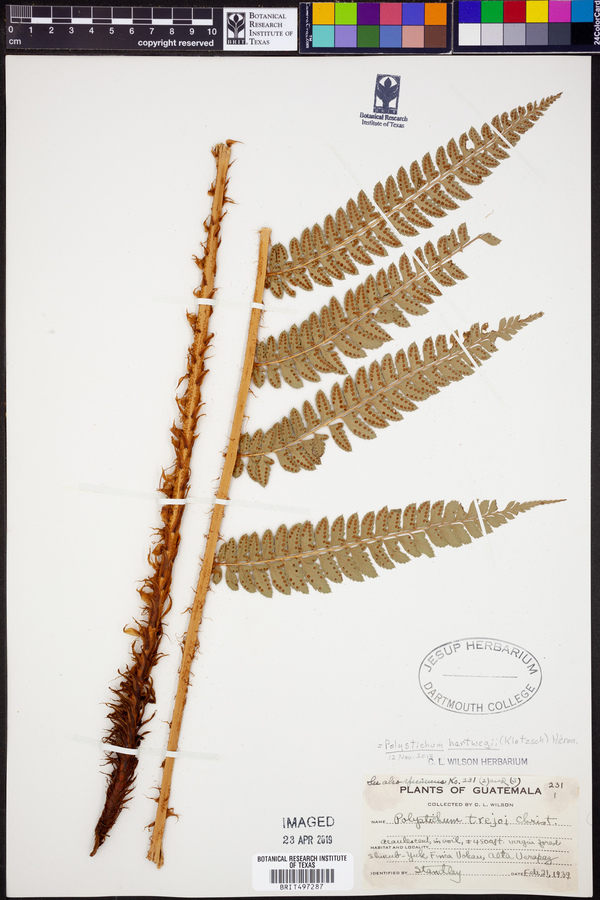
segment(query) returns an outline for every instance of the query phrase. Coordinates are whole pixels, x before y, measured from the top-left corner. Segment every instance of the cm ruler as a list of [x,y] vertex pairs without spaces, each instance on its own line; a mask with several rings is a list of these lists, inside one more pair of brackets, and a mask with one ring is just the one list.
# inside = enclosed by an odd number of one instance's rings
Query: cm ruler
[[8,51],[54,49],[59,50],[140,51],[155,50],[216,52],[225,50],[238,51],[297,51],[297,8],[195,8],[76,6],[25,6],[9,5],[6,10],[6,38]]

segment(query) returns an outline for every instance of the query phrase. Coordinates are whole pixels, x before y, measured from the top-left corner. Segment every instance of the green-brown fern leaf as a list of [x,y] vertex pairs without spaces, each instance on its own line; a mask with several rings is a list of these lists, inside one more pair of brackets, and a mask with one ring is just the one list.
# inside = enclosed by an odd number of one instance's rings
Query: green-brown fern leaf
[[522,328],[542,315],[537,313],[525,318],[518,316],[502,319],[495,331],[489,331],[487,325],[474,324],[461,340],[454,334],[428,338],[420,351],[415,342],[394,356],[387,354],[379,361],[372,362],[368,369],[360,367],[355,377],[347,376],[341,385],[335,382],[329,396],[318,390],[314,405],[305,400],[301,412],[296,408],[265,432],[261,429],[241,436],[234,476],[238,477],[245,468],[252,479],[266,487],[275,457],[286,471],[314,470],[319,465],[326,448],[327,430],[337,445],[347,451],[353,450],[346,429],[361,439],[374,439],[376,431],[404,418],[404,413],[418,409],[416,403],[438,393],[440,389],[471,374],[498,349],[496,343],[498,339],[509,340]]
[[424,156],[420,165],[416,159],[407,170],[401,166],[395,179],[391,174],[384,183],[378,182],[372,194],[378,210],[364,192],[360,192],[356,201],[352,199],[334,215],[327,216],[322,227],[316,224],[303,230],[300,239],[294,238],[289,243],[289,255],[283,244],[277,242],[271,249],[268,265],[267,285],[277,298],[285,293],[295,297],[295,287],[312,290],[313,284],[332,285],[332,278],[344,279],[347,274],[358,274],[357,264],[373,265],[373,256],[387,256],[386,246],[399,248],[402,244],[390,225],[402,236],[415,236],[422,229],[432,227],[432,219],[444,217],[447,211],[457,209],[459,202],[471,199],[470,188],[480,184],[505,159],[509,158],[508,152],[561,95],[557,94],[494,117],[490,124],[484,123],[479,132],[473,127],[435,152],[435,162],[430,152]]
[[352,358],[364,358],[366,349],[378,348],[392,337],[383,326],[392,323],[400,327],[410,327],[408,316],[418,316],[426,314],[435,297],[443,294],[439,286],[448,287],[467,277],[453,258],[479,239],[493,246],[500,241],[488,232],[470,239],[466,224],[462,224],[456,229],[438,239],[436,248],[431,241],[416,250],[414,268],[405,253],[397,265],[391,264],[387,270],[381,269],[374,278],[371,274],[357,289],[346,291],[343,306],[334,296],[319,314],[313,313],[299,325],[294,325],[277,338],[270,336],[258,344],[252,376],[254,384],[260,388],[267,379],[276,389],[282,385],[282,379],[293,387],[300,388],[305,381],[318,382],[322,373],[346,374],[347,370],[339,354]]
[[282,524],[275,533],[268,529],[260,538],[257,533],[245,534],[236,542],[233,537],[222,544],[217,555],[212,576],[214,583],[220,582],[224,573],[227,585],[234,591],[241,585],[246,591],[271,597],[274,590],[289,595],[293,590],[308,594],[309,586],[322,593],[330,593],[330,582],[339,583],[345,578],[359,581],[379,575],[376,567],[389,569],[422,555],[433,557],[435,547],[458,547],[467,544],[536,506],[562,502],[554,499],[523,502],[512,501],[500,511],[495,501],[472,501],[467,511],[458,501],[411,504],[402,510],[385,508],[365,514],[360,521],[356,513],[345,521],[343,516],[337,517],[330,526],[328,518],[321,519],[315,527],[309,522],[295,524],[289,529]]

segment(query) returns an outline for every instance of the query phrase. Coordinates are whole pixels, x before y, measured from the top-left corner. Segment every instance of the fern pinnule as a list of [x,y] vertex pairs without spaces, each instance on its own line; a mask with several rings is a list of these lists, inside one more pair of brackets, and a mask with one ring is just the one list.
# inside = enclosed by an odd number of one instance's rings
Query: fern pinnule
[[456,263],[454,257],[479,239],[493,246],[501,242],[489,232],[469,238],[467,227],[463,222],[457,229],[439,238],[436,246],[430,241],[416,250],[414,269],[406,253],[402,255],[397,266],[392,263],[387,270],[381,269],[374,278],[371,274],[357,289],[346,291],[343,306],[334,296],[318,315],[313,313],[299,325],[294,325],[277,339],[271,335],[259,343],[252,377],[255,385],[261,387],[267,379],[272,386],[279,388],[283,381],[299,389],[305,381],[318,382],[322,373],[346,374],[347,370],[339,354],[352,358],[365,357],[365,349],[375,349],[393,338],[382,325],[392,323],[400,327],[410,327],[408,316],[421,316],[442,292],[438,286],[449,287],[468,277]]
[[[165,620],[171,606],[170,593],[173,569],[180,541],[180,529],[185,507],[180,503],[163,505],[161,512],[162,525],[156,532],[155,542],[148,555],[150,571],[138,591],[142,602],[142,614],[126,632],[134,638],[131,648],[131,661],[124,671],[120,671],[118,684],[111,688],[113,700],[108,703],[110,728],[103,741],[111,746],[132,750],[139,748],[145,734],[144,727],[153,716],[146,717],[147,705],[155,703],[152,671],[162,655],[159,651]],[[168,471],[163,470],[158,491],[169,500],[182,501],[188,494],[191,472],[191,462],[201,404],[201,386],[206,373],[204,358],[212,336],[208,332],[211,304],[205,303],[187,317],[193,334],[187,357],[187,371],[178,382],[178,389],[185,385],[182,393],[176,397],[178,420],[171,428],[171,439],[176,459]],[[203,225],[207,234],[203,259],[194,258],[202,273],[202,285],[194,292],[197,297],[209,300],[214,296],[217,251],[224,205],[228,200],[225,194],[232,141],[213,147],[217,168],[215,180],[208,193],[213,197],[211,212]],[[104,842],[132,792],[137,766],[137,756],[109,749],[105,758],[108,767],[105,804],[96,826],[92,857]]]
[[213,570],[212,581],[219,584],[224,573],[228,587],[236,591],[240,584],[246,591],[272,597],[273,589],[288,596],[293,590],[308,594],[310,587],[322,593],[331,593],[330,582],[341,583],[345,578],[357,581],[378,576],[377,567],[388,569],[422,555],[434,557],[436,548],[464,546],[536,506],[562,502],[557,500],[511,501],[500,511],[495,500],[471,501],[467,510],[457,501],[411,504],[402,509],[383,509],[366,513],[361,520],[356,513],[345,519],[340,515],[330,524],[328,518],[323,518],[314,526],[309,522],[299,523],[288,528],[282,524],[275,533],[267,529],[260,538],[256,532],[225,540],[219,549]]
[[388,353],[379,361],[373,361],[368,368],[360,367],[354,377],[347,376],[341,385],[336,382],[328,396],[321,390],[317,393],[314,406],[306,400],[302,406],[302,413],[296,408],[266,431],[259,429],[251,435],[247,433],[241,437],[234,476],[238,477],[246,469],[251,479],[266,487],[275,457],[285,471],[315,470],[325,452],[328,435],[323,433],[325,429],[341,449],[351,452],[352,446],[345,429],[361,439],[374,439],[376,431],[404,418],[404,413],[419,409],[416,404],[439,392],[442,388],[471,374],[498,349],[496,343],[499,338],[508,341],[521,329],[542,315],[538,313],[525,318],[518,316],[502,319],[496,330],[489,331],[487,325],[474,324],[461,341],[455,334],[426,338],[421,352],[415,343],[393,356]]
[[473,127],[435,152],[435,163],[430,153],[426,153],[420,165],[415,159],[407,170],[401,166],[395,178],[390,175],[384,185],[379,181],[372,194],[378,211],[362,190],[355,201],[349,199],[345,210],[340,207],[334,217],[328,214],[322,227],[316,224],[303,230],[300,239],[294,238],[289,243],[289,253],[281,242],[272,246],[269,261],[267,284],[276,298],[285,293],[295,297],[295,287],[312,290],[314,284],[332,285],[332,278],[344,279],[347,274],[358,274],[357,265],[373,265],[373,256],[386,256],[386,246],[399,247],[403,243],[389,228],[390,223],[401,236],[416,236],[420,230],[432,227],[432,219],[444,217],[448,211],[458,209],[459,203],[472,197],[467,189],[481,184],[503,160],[509,158],[509,151],[561,95],[557,94],[495,116],[478,131]]

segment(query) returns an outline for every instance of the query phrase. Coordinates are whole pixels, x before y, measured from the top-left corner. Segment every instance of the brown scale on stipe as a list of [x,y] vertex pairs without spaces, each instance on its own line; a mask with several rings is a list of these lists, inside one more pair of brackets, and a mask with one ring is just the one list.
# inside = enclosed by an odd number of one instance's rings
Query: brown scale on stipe
[[[180,541],[180,530],[185,504],[166,505],[161,510],[162,526],[155,532],[155,541],[148,557],[151,572],[144,580],[139,590],[142,606],[141,614],[125,632],[135,637],[131,647],[131,661],[125,670],[120,672],[117,686],[111,688],[113,699],[108,704],[111,727],[103,741],[111,746],[132,749],[139,748],[145,734],[144,728],[154,714],[147,715],[147,707],[155,703],[152,670],[162,655],[159,651],[165,619],[171,607],[170,592],[173,568]],[[191,460],[201,405],[201,386],[206,373],[204,361],[211,337],[208,330],[211,308],[210,303],[200,303],[197,313],[188,313],[187,318],[193,334],[187,357],[187,370],[178,383],[178,390],[185,389],[176,396],[178,419],[171,428],[171,440],[175,453],[174,462],[168,470],[163,470],[158,491],[169,500],[184,500],[187,496],[190,482]],[[194,293],[201,300],[211,300],[215,292],[214,282],[217,252],[224,204],[228,199],[225,195],[232,140],[213,148],[218,173],[208,193],[213,199],[211,212],[204,224],[206,235],[203,258],[193,257],[202,272],[202,283]],[[106,759],[108,766],[106,800],[95,830],[92,857],[103,843],[132,792],[137,766],[137,756],[108,749]]]

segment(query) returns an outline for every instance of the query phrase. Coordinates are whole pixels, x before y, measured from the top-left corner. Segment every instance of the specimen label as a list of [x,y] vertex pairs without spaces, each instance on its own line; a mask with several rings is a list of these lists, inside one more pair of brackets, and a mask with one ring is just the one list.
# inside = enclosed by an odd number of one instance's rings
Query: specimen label
[[497,775],[440,775],[430,772],[424,776],[376,775],[365,778],[364,801],[364,886],[393,892],[397,890],[439,893],[496,892],[500,878],[506,892],[561,894],[577,892],[578,827],[578,783],[574,778]]

